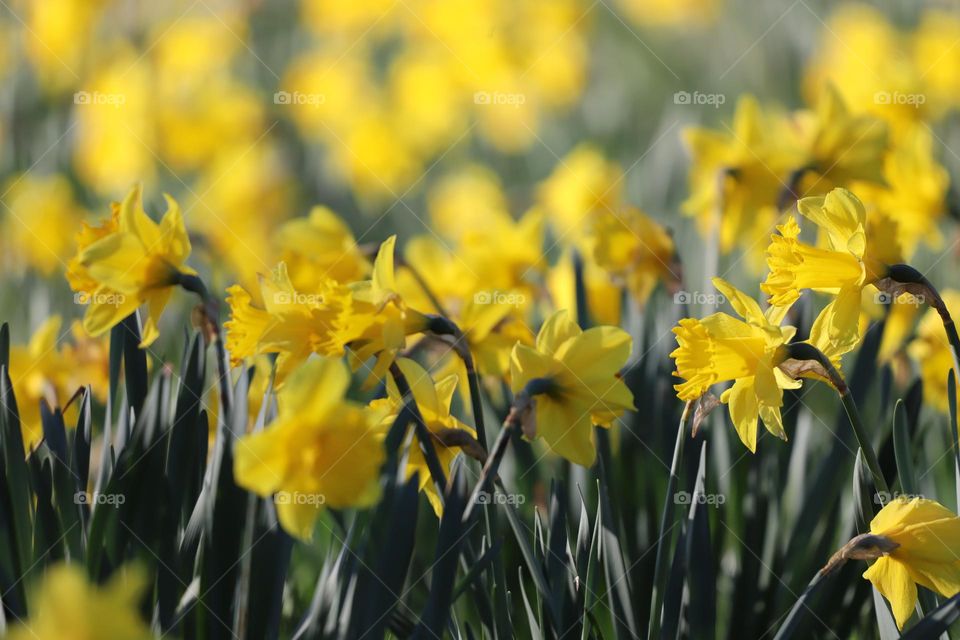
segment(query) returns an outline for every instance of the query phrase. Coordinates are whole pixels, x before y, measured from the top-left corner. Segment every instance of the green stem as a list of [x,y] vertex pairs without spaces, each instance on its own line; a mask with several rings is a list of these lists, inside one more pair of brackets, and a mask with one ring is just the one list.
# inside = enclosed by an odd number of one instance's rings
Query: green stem
[[659,637],[660,633],[662,600],[666,585],[667,573],[666,569],[667,556],[672,540],[671,531],[675,502],[675,493],[679,477],[679,468],[681,463],[686,435],[685,431],[687,419],[694,402],[688,401],[685,406],[679,422],[676,439],[664,501],[658,536],[652,593],[649,625],[647,639],[653,640]]
[[860,448],[863,452],[865,461],[873,477],[875,488],[880,492],[889,494],[889,487],[883,476],[877,455],[871,444],[855,402],[845,381],[828,357],[810,343],[793,343],[788,346],[789,356],[794,359],[802,361],[815,361],[822,367],[830,381],[838,393]]

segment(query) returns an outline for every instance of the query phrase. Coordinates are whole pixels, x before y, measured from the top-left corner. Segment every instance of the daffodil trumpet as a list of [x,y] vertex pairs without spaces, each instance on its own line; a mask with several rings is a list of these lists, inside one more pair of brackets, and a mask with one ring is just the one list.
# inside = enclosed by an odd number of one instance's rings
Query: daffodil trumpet
[[786,358],[779,367],[791,375],[798,375],[802,373],[809,373],[828,380],[838,393],[860,448],[864,453],[864,458],[871,472],[877,492],[889,493],[889,488],[883,476],[877,456],[866,433],[855,402],[844,379],[829,358],[820,349],[809,343],[802,342],[785,345]]

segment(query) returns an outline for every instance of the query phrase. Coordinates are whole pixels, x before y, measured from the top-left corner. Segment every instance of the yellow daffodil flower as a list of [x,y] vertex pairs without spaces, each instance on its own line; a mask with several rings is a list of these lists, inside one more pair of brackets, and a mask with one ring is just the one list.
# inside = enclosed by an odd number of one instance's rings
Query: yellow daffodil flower
[[486,225],[493,219],[510,219],[507,201],[498,177],[489,169],[480,165],[469,165],[463,169],[445,176],[430,188],[427,194],[427,202],[431,225],[442,237],[458,243],[466,231]]
[[327,207],[317,206],[312,209],[308,217],[293,219],[283,224],[276,232],[274,240],[280,250],[281,260],[287,264],[293,286],[300,291],[309,291],[320,287],[324,280],[331,279],[341,282],[350,282],[362,279],[369,273],[371,266],[362,253],[349,227]]
[[[410,387],[414,399],[427,427],[441,466],[448,477],[455,458],[460,453],[465,440],[462,436],[476,437],[475,431],[450,414],[450,407],[458,379],[454,376],[444,377],[435,383],[428,372],[416,362],[402,357],[396,363]],[[409,449],[405,472],[407,479],[418,473],[420,491],[424,492],[438,517],[442,516],[442,501],[418,443],[415,438]],[[402,408],[404,400],[391,375],[387,381],[388,398],[373,400],[369,406],[383,416],[381,424],[385,431],[393,424]]]
[[35,269],[45,276],[61,271],[73,250],[72,231],[78,229],[83,212],[76,203],[71,185],[64,176],[34,177],[28,173],[14,177],[7,183],[5,199],[9,210],[4,224],[8,255],[13,259],[8,264],[9,268],[19,271],[28,266]]
[[524,425],[524,435],[529,439],[542,438],[551,451],[577,464],[591,467],[596,457],[594,426],[608,427],[625,411],[634,409],[632,394],[620,376],[621,369],[625,366],[630,355],[632,340],[626,332],[616,327],[602,326],[583,331],[572,321],[568,312],[563,309],[551,315],[539,330],[534,348],[518,343],[511,354],[511,388],[516,395],[530,382],[536,380],[546,385],[549,390],[535,396],[532,423]]
[[[795,334],[795,327],[780,326],[789,306],[770,306],[764,313],[756,301],[720,278],[714,278],[713,283],[743,320],[721,312],[712,314],[702,319],[684,318],[674,329],[679,347],[670,354],[677,366],[674,375],[685,381],[674,386],[680,399],[688,401],[700,398],[717,382],[734,381],[733,385],[722,393],[719,401],[729,405],[730,417],[741,440],[751,452],[755,452],[759,418],[770,433],[786,441],[781,412],[784,389],[798,389],[802,383],[780,367],[790,358],[786,347]],[[828,330],[834,311],[828,307],[816,318],[808,342],[819,349],[839,368],[839,358],[854,345],[837,343],[830,338]],[[820,377],[812,371],[802,371],[802,377]]]
[[60,564],[47,570],[30,601],[30,618],[9,628],[9,640],[61,640],[67,638],[96,638],[100,640],[148,640],[154,637],[140,613],[141,600],[148,585],[144,572],[130,569],[120,570],[104,585],[100,586],[89,582],[83,569],[76,565]]
[[876,560],[863,574],[890,603],[898,627],[902,629],[914,611],[918,597],[917,584],[949,598],[960,591],[960,519],[952,512],[935,501],[921,498],[906,499],[898,498],[889,502],[870,522],[870,535],[882,537],[883,547],[893,550],[875,553]]
[[582,239],[581,232],[586,229],[592,214],[599,212],[618,211],[621,205],[623,180],[623,170],[617,163],[607,160],[595,147],[585,144],[578,146],[568,153],[541,184],[538,191],[539,200],[547,213],[559,241],[566,244],[579,243]]
[[770,304],[780,306],[790,305],[799,298],[801,289],[813,289],[835,294],[836,298],[830,303],[831,317],[830,336],[835,342],[853,345],[860,339],[859,324],[862,289],[882,276],[886,268],[868,250],[866,212],[861,202],[848,190],[837,188],[823,197],[804,198],[798,202],[799,212],[818,226],[825,240],[826,248],[809,245],[799,240],[800,228],[793,216],[777,228],[780,234],[774,234],[767,252],[770,272],[760,288],[770,296]]
[[685,214],[695,217],[701,235],[708,237],[718,232],[720,253],[727,254],[737,246],[746,247],[749,266],[756,272],[762,267],[762,241],[777,218],[777,203],[790,171],[800,162],[799,152],[783,142],[788,137],[778,134],[786,128],[786,116],[774,110],[762,108],[754,97],[748,95],[738,99],[732,124],[720,130],[697,127],[686,129],[683,133],[684,141],[692,157],[689,179],[690,196],[681,207]]
[[[19,409],[24,447],[28,453],[39,444],[43,437],[40,407],[41,400],[45,400],[51,408],[62,408],[75,393],[90,385],[94,396],[102,401],[106,398],[108,383],[108,349],[101,341],[87,336],[75,321],[70,331],[62,331],[62,318],[55,314],[38,327],[26,345],[12,345],[10,352],[10,375]],[[72,342],[66,339],[72,333]],[[68,427],[75,423],[67,420]]]
[[380,495],[379,470],[384,459],[383,432],[379,425],[379,416],[343,399],[351,380],[349,371],[341,361],[319,357],[310,360],[292,374],[283,388],[278,391],[278,414],[276,419],[264,429],[241,437],[235,448],[234,476],[239,485],[261,496],[275,495],[279,522],[288,533],[305,540],[310,538],[317,518],[325,505],[333,508],[366,507],[376,502]]
[[669,279],[676,280],[680,277],[675,272],[674,244],[671,236],[662,226],[637,208],[627,208],[618,213],[606,212],[597,214],[593,219],[591,231],[594,258],[597,264],[617,280],[622,282],[638,303],[644,304],[659,282]]
[[79,246],[77,262],[80,271],[71,282],[75,287],[79,283],[95,286],[76,289],[88,306],[84,320],[84,328],[93,336],[102,335],[145,303],[148,313],[143,328],[141,347],[147,347],[159,337],[158,321],[181,274],[196,274],[185,262],[190,253],[191,246],[179,207],[171,197],[166,196],[168,208],[160,223],[155,222],[143,211],[140,186],[136,186],[128,195],[120,206],[115,229],[94,240],[95,232],[88,229],[80,240],[91,239],[92,243]]

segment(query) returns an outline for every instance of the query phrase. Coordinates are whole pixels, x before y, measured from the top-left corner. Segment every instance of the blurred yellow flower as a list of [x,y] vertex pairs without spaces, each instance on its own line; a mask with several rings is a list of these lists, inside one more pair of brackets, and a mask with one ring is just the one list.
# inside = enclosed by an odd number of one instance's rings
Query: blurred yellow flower
[[89,582],[82,567],[70,564],[58,564],[48,569],[30,599],[30,617],[25,621],[10,628],[9,640],[62,640],[66,639],[131,640],[148,640],[154,637],[140,613],[141,600],[145,595],[148,584],[146,575],[137,568],[119,569],[106,584],[101,586]]
[[[461,452],[464,435],[475,438],[475,431],[450,414],[450,406],[457,383],[456,376],[447,376],[435,382],[423,367],[411,359],[399,358],[396,363],[410,387],[414,399],[430,434],[432,443],[441,466],[448,478],[455,458]],[[409,478],[418,473],[419,487],[426,495],[437,517],[442,516],[442,501],[418,443],[414,438],[406,458],[405,476]],[[392,425],[403,407],[404,401],[391,374],[387,381],[388,397],[372,401],[369,407],[382,416],[381,425],[385,432]]]
[[380,493],[379,470],[385,456],[379,415],[344,399],[350,380],[349,371],[341,361],[318,357],[310,360],[292,374],[284,387],[278,391],[278,414],[276,419],[262,430],[241,437],[235,448],[234,476],[239,485],[261,496],[274,496],[281,525],[290,534],[304,540],[311,538],[316,520],[325,506],[338,509],[369,506],[377,501]]
[[92,284],[96,287],[79,287],[75,289],[88,306],[84,319],[84,328],[93,336],[102,335],[143,304],[147,304],[148,312],[143,328],[141,347],[147,347],[160,336],[157,324],[180,275],[196,273],[184,263],[192,250],[179,207],[170,196],[166,196],[167,210],[159,224],[150,219],[143,209],[140,186],[135,186],[120,205],[116,220],[117,228],[100,238],[83,236],[80,240],[92,239],[92,243],[79,245],[77,260],[82,274],[71,280],[72,286]]
[[920,243],[937,250],[942,246],[943,238],[937,225],[947,213],[947,196],[950,181],[947,171],[934,157],[932,133],[924,125],[916,125],[898,136],[896,143],[885,157],[883,167],[884,185],[858,183],[851,188],[862,198],[871,218],[878,217],[889,218],[896,226],[895,236],[901,248],[904,259],[910,260]]
[[483,226],[493,220],[510,219],[509,208],[499,180],[491,170],[480,165],[472,164],[439,179],[426,194],[431,225],[442,237],[458,242],[467,231]]
[[324,280],[331,279],[341,282],[349,282],[362,279],[369,273],[371,266],[358,245],[349,227],[331,210],[322,206],[315,206],[306,217],[295,218],[286,222],[275,231],[274,241],[280,251],[281,258],[286,264],[294,287],[301,291],[309,291],[320,287]]
[[26,56],[35,69],[44,88],[49,91],[58,92],[74,86],[80,79],[79,75],[84,68],[97,21],[107,3],[102,0],[50,0],[41,2],[34,1],[23,3],[26,14],[24,28],[20,33],[24,41]]
[[27,266],[33,267],[43,275],[49,275],[63,268],[73,251],[73,231],[79,228],[84,212],[75,201],[73,190],[68,180],[60,174],[37,178],[31,174],[23,174],[10,179],[5,190],[5,198],[8,209],[4,226],[8,255],[13,259],[7,266],[14,270],[20,270]]
[[615,212],[621,208],[624,171],[617,163],[607,160],[596,147],[586,144],[581,144],[568,153],[541,184],[538,190],[538,198],[547,214],[559,242],[566,244],[579,243],[582,239],[581,232],[588,228],[592,213]]
[[876,560],[863,574],[889,602],[898,626],[901,630],[914,612],[917,601],[917,584],[948,598],[960,591],[960,519],[952,512],[935,501],[921,498],[896,498],[888,503],[870,522],[870,535],[881,537],[881,545],[871,556]]
[[[622,288],[614,283],[606,271],[598,266],[590,256],[585,256],[583,267],[584,283],[586,290],[587,304],[592,323],[615,326],[620,325],[622,317]],[[576,316],[576,294],[575,271],[572,256],[566,252],[550,270],[547,282],[553,309],[568,309],[577,323],[581,324],[586,320]]]
[[732,125],[719,131],[700,127],[686,129],[682,134],[692,157],[689,179],[690,195],[681,207],[685,214],[695,217],[701,234],[706,237],[719,233],[719,249],[725,255],[739,245],[746,250],[747,262],[753,271],[760,271],[765,237],[778,217],[777,204],[789,173],[800,161],[798,152],[784,141],[785,115],[773,110],[764,110],[752,96],[746,95],[738,99]]
[[597,265],[608,272],[611,276],[623,283],[639,304],[645,304],[657,284],[665,280],[680,280],[675,268],[674,244],[671,236],[663,227],[639,209],[630,207],[622,210],[617,214],[610,212],[599,213],[594,218],[590,231],[593,247],[593,256]]
[[568,312],[561,309],[547,319],[537,335],[535,348],[517,343],[511,355],[511,387],[515,395],[531,382],[547,387],[545,392],[535,395],[532,422],[523,424],[524,434],[528,439],[542,438],[551,451],[577,464],[590,467],[596,459],[594,424],[607,428],[625,411],[634,409],[633,395],[619,375],[629,358],[632,345],[631,337],[620,328],[608,326],[596,327],[583,331],[571,320]]
[[[928,309],[922,317],[917,327],[916,336],[908,345],[907,350],[912,359],[919,365],[919,371],[923,384],[923,399],[945,415],[948,411],[947,375],[953,366],[953,361],[951,351],[941,318],[934,309]],[[953,289],[944,289],[940,293],[952,317],[956,318],[960,312],[960,291]]]

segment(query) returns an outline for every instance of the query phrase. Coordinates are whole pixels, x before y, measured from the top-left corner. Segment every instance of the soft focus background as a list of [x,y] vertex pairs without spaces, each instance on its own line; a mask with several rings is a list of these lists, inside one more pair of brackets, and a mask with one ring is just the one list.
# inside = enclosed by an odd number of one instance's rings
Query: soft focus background
[[[107,342],[88,338],[76,324],[85,309],[64,278],[82,222],[104,217],[135,183],[142,183],[147,211],[159,215],[167,192],[181,204],[195,249],[190,261],[219,298],[235,282],[251,287],[280,260],[308,260],[324,251],[323,240],[286,225],[322,204],[346,223],[363,249],[397,232],[401,248],[414,236],[452,246],[465,231],[490,228],[502,216],[576,216],[599,200],[637,206],[672,231],[692,314],[714,310],[709,277],[720,274],[754,294],[763,275],[762,251],[774,220],[760,219],[737,230],[730,247],[721,247],[714,232],[683,212],[691,158],[682,131],[697,125],[734,135],[734,109],[746,92],[774,111],[812,108],[830,80],[853,112],[874,114],[921,135],[924,157],[960,176],[960,4],[909,1],[854,4],[809,0],[365,0],[127,2],[103,0],[0,0],[0,318],[11,326],[17,395],[35,403],[53,391],[61,405],[84,383],[105,394]],[[642,329],[640,374],[660,381],[638,396],[639,416],[631,417],[630,436],[613,432],[625,512],[625,539],[638,600],[649,600],[650,550],[661,500],[643,479],[663,484],[673,445],[673,427],[681,405],[670,389],[671,328],[682,311],[670,285],[650,299],[651,310],[594,309],[598,318]],[[772,593],[746,637],[757,637],[788,608],[812,574],[765,562],[795,547],[775,524],[770,511],[729,513],[715,540],[719,619],[735,628],[753,605],[746,599]],[[802,524],[810,461],[836,448],[823,420],[801,410],[790,448],[751,459],[717,417],[711,474],[728,501],[739,500],[769,472],[783,478],[785,523]],[[558,266],[571,240],[554,224],[542,246],[524,246],[523,229],[507,228],[488,246],[494,260],[505,251],[533,281],[572,296],[572,277]],[[959,288],[953,189],[941,184],[942,206],[911,261],[944,289]],[[322,534],[315,544],[296,548],[286,614],[304,610],[331,543]],[[148,358],[152,367],[180,362],[192,299],[175,295]],[[924,424],[942,430],[920,441],[934,462],[945,448],[943,392],[923,410]],[[536,504],[544,502],[551,475],[550,466],[517,481]],[[944,467],[922,479],[953,507],[953,477]],[[905,389],[912,375],[908,365],[886,369],[882,392]],[[804,402],[831,415],[837,402],[829,390],[819,388]],[[750,537],[745,522],[772,527],[766,548]],[[861,408],[868,420],[888,420],[887,405]],[[588,483],[586,472],[557,464],[552,468]],[[458,277],[450,262],[431,277]],[[782,446],[768,435],[760,448]],[[818,555],[837,548],[830,538]]]

